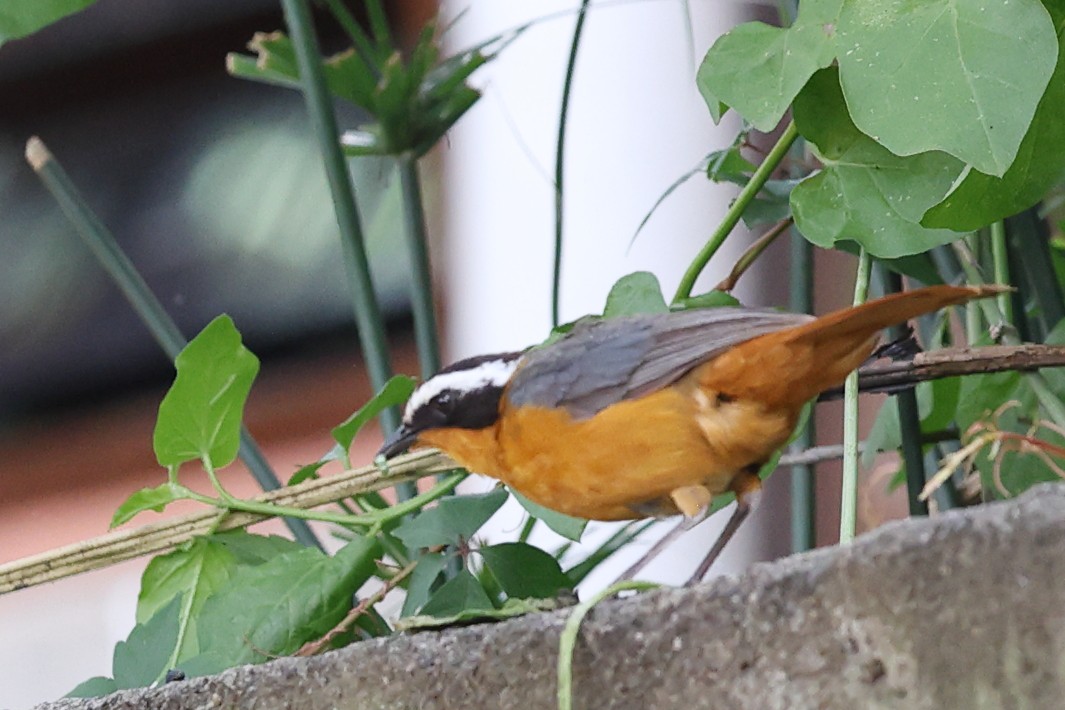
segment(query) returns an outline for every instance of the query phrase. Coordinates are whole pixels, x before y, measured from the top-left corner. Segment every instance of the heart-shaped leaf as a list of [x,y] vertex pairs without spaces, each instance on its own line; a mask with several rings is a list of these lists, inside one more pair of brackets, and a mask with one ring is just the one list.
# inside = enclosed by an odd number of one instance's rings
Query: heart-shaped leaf
[[238,453],[242,414],[246,399],[259,368],[259,360],[241,343],[241,336],[228,316],[223,315],[216,318],[178,354],[175,362],[177,373],[175,381],[161,403],[153,440],[156,457],[163,466],[175,466],[190,460],[204,459],[217,469],[232,463]]
[[1055,67],[1058,49],[1054,25],[1042,2],[1035,0],[848,0],[839,15],[837,43],[840,78],[855,126],[897,155],[907,156],[943,150],[988,175],[1002,176],[1012,163]]

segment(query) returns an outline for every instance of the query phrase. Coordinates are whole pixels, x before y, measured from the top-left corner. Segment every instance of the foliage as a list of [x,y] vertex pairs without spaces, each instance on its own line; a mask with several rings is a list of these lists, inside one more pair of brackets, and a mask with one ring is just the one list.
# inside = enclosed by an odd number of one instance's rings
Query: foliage
[[[471,74],[495,56],[507,42],[489,42],[446,59],[440,59],[435,22],[424,27],[407,61],[381,25],[374,25],[375,36],[370,38],[353,23],[347,25],[355,43],[354,47],[324,60],[327,84],[333,95],[362,109],[374,117],[375,122],[343,136],[344,149],[352,156],[410,154],[418,158],[429,150],[480,97],[480,92],[464,83]],[[299,73],[291,40],[281,32],[258,33],[248,45],[256,56],[230,54],[226,63],[233,76],[289,87],[298,87]],[[488,49],[492,44],[500,44],[494,51]]]
[[[599,318],[736,304],[726,292],[691,295],[692,284],[741,218],[751,225],[793,220],[803,237],[822,248],[860,249],[900,273],[927,282],[979,281],[984,273],[1014,274],[1020,287],[1011,322],[1007,303],[970,306],[968,341],[1017,342],[1020,331],[1062,341],[1061,276],[1038,265],[1065,262],[1051,254],[1045,234],[1024,234],[1003,220],[1024,212],[1060,188],[1065,172],[1065,128],[1060,116],[1065,97],[1065,0],[927,0],[804,0],[791,27],[741,24],[709,48],[696,79],[714,121],[731,109],[745,122],[729,148],[708,152],[699,165],[668,188],[635,232],[682,181],[697,175],[741,186],[740,193],[722,224],[695,258],[671,303],[652,274],[638,271],[617,281]],[[259,366],[230,319],[220,315],[176,358],[177,377],[160,408],[153,444],[168,481],[135,493],[115,512],[114,525],[183,498],[219,508],[326,521],[348,542],[332,555],[284,539],[238,531],[206,535],[151,561],[143,575],[134,630],[114,651],[112,678],[90,678],[71,694],[91,695],[160,682],[173,667],[192,675],[392,632],[372,603],[377,593],[397,586],[406,592],[397,628],[492,619],[559,605],[590,570],[644,528],[628,525],[583,560],[572,561],[564,548],[552,554],[520,540],[482,544],[477,534],[509,497],[503,487],[478,495],[444,497],[459,479],[452,477],[406,504],[391,507],[381,494],[359,496],[336,511],[306,511],[239,500],[226,491],[219,476],[241,447],[240,416]],[[352,49],[322,60],[330,93],[363,109],[375,122],[344,135],[348,155],[385,154],[413,159],[424,154],[480,97],[466,80],[526,28],[519,29],[449,58],[441,58],[435,23],[424,27],[410,53],[400,52],[388,30],[380,0],[366,0],[371,31],[364,31],[337,0],[324,3],[352,40]],[[917,436],[959,439],[961,450],[947,460],[965,466],[985,497],[1016,494],[1038,481],[1060,477],[1065,440],[1064,378],[1058,373],[1004,373],[924,384],[918,390]],[[282,32],[258,33],[249,45],[255,56],[229,55],[232,75],[287,87],[300,83],[299,45]],[[332,431],[336,447],[298,472],[290,483],[312,477],[329,460],[349,461],[350,446],[368,420],[407,399],[414,385],[408,377],[389,380],[373,399]],[[0,40],[21,36],[90,2],[16,0],[0,20]],[[516,496],[527,511],[569,541],[580,540],[585,524]],[[894,448],[907,435],[894,406],[883,408],[869,448]],[[180,483],[180,466],[196,460],[210,476],[216,496],[199,494]],[[771,150],[756,160],[753,132],[777,129],[790,109],[792,118]],[[571,653],[579,614],[565,641]],[[789,149],[802,140],[812,158]],[[568,331],[569,324],[557,328],[547,343]],[[935,481],[947,482],[952,472],[945,468]]]
[[[239,530],[199,537],[177,550],[154,558],[143,573],[135,626],[128,639],[116,646],[112,679],[94,678],[78,686],[71,695],[93,695],[160,682],[169,670],[179,668],[188,676],[210,674],[234,665],[264,661],[337,636],[337,630],[356,603],[360,588],[388,583],[398,565],[408,564],[407,549],[414,559],[413,572],[402,584],[407,594],[401,616],[423,618],[503,618],[544,604],[573,589],[575,583],[636,533],[626,534],[569,568],[578,570],[572,577],[556,557],[524,542],[475,545],[475,534],[507,500],[507,490],[499,487],[487,493],[444,498],[414,518],[405,518],[402,510],[385,509],[374,516],[284,509],[259,504],[254,510],[272,515],[296,514],[344,525],[349,542],[332,556],[277,536],[258,535]],[[242,409],[257,369],[257,359],[244,347],[230,319],[222,315],[207,326],[177,358],[177,377],[160,407],[155,436],[157,458],[170,472],[168,483],[136,492],[115,513],[116,526],[149,509],[160,510],[175,499],[191,499],[228,509],[249,509],[250,502],[235,499],[223,489],[215,470],[233,462]],[[376,412],[408,397],[413,387],[410,378],[396,377],[368,403],[332,431],[338,446],[317,463],[346,456],[352,441]],[[210,475],[219,497],[213,498],[192,491],[179,482],[179,466],[197,458]],[[370,608],[357,619],[357,638],[390,633],[390,626]],[[578,540],[585,523],[550,511],[539,511],[549,523]],[[461,569],[448,579],[443,576],[450,560],[459,560]]]
[[853,239],[875,256],[891,257],[919,253],[1033,205],[1060,179],[1065,168],[1065,138],[1058,115],[1065,78],[1060,59],[1065,7],[1059,0],[988,3],[983,0],[936,0],[918,5],[897,0],[803,0],[797,22],[784,30],[752,22],[738,27],[715,42],[700,67],[698,85],[716,119],[729,107],[761,131],[773,128],[794,101],[796,126],[815,149],[823,169],[803,180],[790,195],[798,228],[813,242],[829,247],[841,238]]
[[93,4],[96,0],[7,0],[4,7],[0,12],[0,46],[9,40],[23,37],[33,33],[69,15],[79,11]]

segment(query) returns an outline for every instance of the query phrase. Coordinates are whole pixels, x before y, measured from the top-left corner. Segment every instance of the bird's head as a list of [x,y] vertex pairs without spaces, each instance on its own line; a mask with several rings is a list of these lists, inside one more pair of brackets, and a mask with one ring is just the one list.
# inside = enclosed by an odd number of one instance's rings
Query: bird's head
[[415,389],[407,403],[401,425],[379,450],[378,455],[390,458],[419,443],[419,438],[424,432],[441,429],[461,429],[478,430],[492,426],[498,419],[501,396],[516,368],[522,353],[514,352],[474,357],[454,363],[427,380]]

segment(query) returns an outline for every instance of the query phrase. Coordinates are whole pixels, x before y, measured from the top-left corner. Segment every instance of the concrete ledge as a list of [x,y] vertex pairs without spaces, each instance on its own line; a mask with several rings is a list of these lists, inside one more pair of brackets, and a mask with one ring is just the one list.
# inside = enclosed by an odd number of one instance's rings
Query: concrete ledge
[[[602,604],[586,620],[574,661],[576,708],[852,709],[857,708],[942,709],[1065,708],[1065,486],[1040,486],[1018,500],[920,520],[892,523],[844,548],[833,548],[756,566],[739,578],[720,578],[690,591],[667,589]],[[66,700],[39,706],[56,710],[94,709],[293,708],[554,708],[558,636],[567,614],[563,610],[505,622],[365,642],[312,659],[286,659],[148,690],[128,691],[94,700]]]

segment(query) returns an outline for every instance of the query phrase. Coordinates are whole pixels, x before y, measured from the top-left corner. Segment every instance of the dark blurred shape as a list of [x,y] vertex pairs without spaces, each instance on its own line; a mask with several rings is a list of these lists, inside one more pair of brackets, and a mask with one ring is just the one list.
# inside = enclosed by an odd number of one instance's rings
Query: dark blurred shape
[[[343,331],[354,337],[348,289],[342,273],[337,230],[317,149],[306,125],[302,99],[296,92],[235,80],[224,72],[225,53],[242,50],[255,31],[282,29],[284,24],[274,0],[104,0],[34,36],[0,47],[0,92],[7,97],[0,126],[0,416],[67,403],[171,377],[171,366],[21,158],[26,139],[35,133],[45,140],[189,338],[219,312],[231,313],[251,348],[261,355],[276,350],[313,349],[316,342]],[[400,232],[398,190],[387,162],[363,160],[353,169],[382,307],[393,316],[405,309],[407,267]],[[326,51],[341,49],[347,42],[327,16],[318,21]],[[340,109],[341,127],[353,127],[361,121],[353,109]]]

